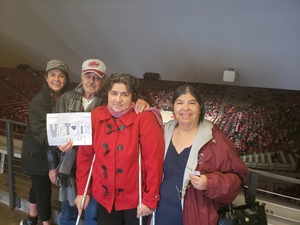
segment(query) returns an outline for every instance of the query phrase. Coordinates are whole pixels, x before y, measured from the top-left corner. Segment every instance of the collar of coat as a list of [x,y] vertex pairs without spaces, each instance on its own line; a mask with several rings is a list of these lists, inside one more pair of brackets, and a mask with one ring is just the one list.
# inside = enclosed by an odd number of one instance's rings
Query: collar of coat
[[[108,120],[112,118],[112,116],[111,114],[107,108],[107,106],[101,106],[97,108],[97,110],[96,119],[100,121]],[[134,111],[134,109],[130,109],[132,110],[127,113],[127,114],[118,119],[119,120],[127,127],[128,126],[133,123],[135,119],[137,114]],[[133,112],[135,113],[132,113]]]

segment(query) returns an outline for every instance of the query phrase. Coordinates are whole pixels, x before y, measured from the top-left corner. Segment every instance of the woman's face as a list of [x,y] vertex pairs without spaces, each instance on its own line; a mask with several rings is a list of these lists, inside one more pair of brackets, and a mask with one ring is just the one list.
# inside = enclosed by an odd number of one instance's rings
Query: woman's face
[[179,124],[189,124],[198,123],[200,116],[200,105],[197,101],[189,92],[178,97],[175,101],[173,107],[173,112],[175,116],[175,117]]
[[132,101],[132,93],[128,92],[126,85],[122,83],[114,83],[111,89],[108,93],[108,105],[113,111],[118,113],[122,112],[126,110],[130,107],[133,102]]
[[58,93],[62,92],[61,91],[67,83],[68,79],[67,80],[67,76],[62,70],[58,69],[53,69],[49,71],[48,72],[46,76],[46,81],[48,84],[48,85],[54,92]]

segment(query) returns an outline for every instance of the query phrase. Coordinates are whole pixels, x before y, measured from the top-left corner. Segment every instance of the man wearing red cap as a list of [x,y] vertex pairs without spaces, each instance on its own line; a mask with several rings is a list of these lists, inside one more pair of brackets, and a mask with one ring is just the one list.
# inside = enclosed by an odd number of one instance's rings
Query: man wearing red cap
[[[49,148],[48,155],[49,175],[51,182],[55,184],[59,183],[60,188],[59,199],[62,203],[62,211],[59,225],[68,225],[76,223],[77,213],[77,208],[74,202],[76,196],[75,171],[75,163],[77,152],[77,145],[75,148],[72,142],[67,143],[58,147],[60,151],[55,148]],[[106,66],[100,59],[89,59],[84,61],[82,65],[81,82],[75,89],[67,92],[61,96],[57,103],[54,111],[55,113],[76,112],[91,112],[96,107],[102,105],[102,96],[101,89],[106,79]],[[89,204],[85,212],[85,224],[92,225],[97,224],[97,202],[92,198],[90,198]],[[146,101],[139,99],[136,106],[135,111],[138,113],[150,107]]]

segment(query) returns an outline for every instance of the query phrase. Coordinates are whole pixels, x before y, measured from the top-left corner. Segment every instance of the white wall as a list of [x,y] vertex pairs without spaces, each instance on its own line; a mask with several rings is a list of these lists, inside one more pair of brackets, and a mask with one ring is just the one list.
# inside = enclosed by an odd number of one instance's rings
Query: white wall
[[[141,77],[148,71],[160,73],[163,80],[191,81],[204,83],[227,84],[222,81],[222,72],[232,66],[237,71],[238,75],[236,82],[229,85],[300,90],[299,84],[300,58],[300,0],[253,0],[249,1],[233,0],[105,0],[98,1],[94,0],[81,1],[77,0],[54,0],[50,1],[42,0],[1,0],[0,5],[0,39],[9,49],[43,68],[48,60],[55,58],[63,59],[70,65],[74,81],[79,81],[80,66],[83,60],[93,57],[100,58],[107,64],[108,73],[119,72],[126,72]],[[0,66],[4,66],[1,61],[4,56],[0,54]]]

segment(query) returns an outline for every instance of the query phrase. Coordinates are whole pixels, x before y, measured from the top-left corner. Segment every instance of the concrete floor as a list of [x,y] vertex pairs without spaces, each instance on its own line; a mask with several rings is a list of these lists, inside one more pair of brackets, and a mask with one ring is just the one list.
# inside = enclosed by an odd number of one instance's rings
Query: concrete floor
[[[2,202],[0,202],[0,224],[3,225],[19,225],[21,221],[25,219],[26,218],[28,214],[27,213],[16,208],[17,209],[11,210],[9,206],[9,205],[6,204]],[[39,225],[43,224],[40,221],[39,220]],[[56,225],[54,222],[52,225]]]
[[19,225],[21,220],[25,219],[27,217],[27,213],[26,213],[23,211],[17,209],[13,210],[11,210],[9,206],[4,203],[0,202],[0,224],[3,225]]

